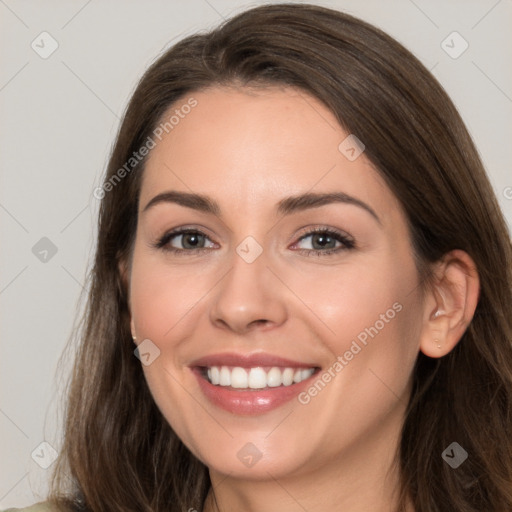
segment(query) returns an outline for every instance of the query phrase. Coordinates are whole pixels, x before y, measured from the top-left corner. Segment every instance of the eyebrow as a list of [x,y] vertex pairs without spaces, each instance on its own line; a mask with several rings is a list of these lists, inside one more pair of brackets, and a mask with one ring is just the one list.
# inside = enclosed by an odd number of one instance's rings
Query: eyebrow
[[[381,220],[372,208],[361,200],[342,192],[333,192],[329,193],[306,193],[285,198],[279,201],[276,206],[277,213],[283,215],[289,215],[293,213],[334,203],[341,203],[355,205],[365,210],[381,225]],[[213,215],[220,216],[221,210],[217,202],[207,196],[199,194],[179,191],[167,191],[153,197],[146,205],[142,211],[143,213],[156,205],[164,203],[172,203]]]

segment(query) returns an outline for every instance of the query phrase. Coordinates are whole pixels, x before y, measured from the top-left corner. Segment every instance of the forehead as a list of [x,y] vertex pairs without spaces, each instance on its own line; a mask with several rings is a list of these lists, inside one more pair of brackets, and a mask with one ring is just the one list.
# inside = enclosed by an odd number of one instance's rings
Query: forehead
[[186,191],[206,194],[216,198],[223,208],[260,210],[273,207],[280,198],[309,191],[320,192],[342,191],[371,203],[383,213],[398,206],[394,196],[363,153],[356,159],[347,158],[346,150],[352,139],[340,126],[334,114],[317,99],[300,90],[289,88],[268,87],[263,89],[217,87],[188,94],[169,108],[163,119],[164,123],[172,118],[151,151],[144,172],[140,202],[143,206],[155,195],[167,189]]

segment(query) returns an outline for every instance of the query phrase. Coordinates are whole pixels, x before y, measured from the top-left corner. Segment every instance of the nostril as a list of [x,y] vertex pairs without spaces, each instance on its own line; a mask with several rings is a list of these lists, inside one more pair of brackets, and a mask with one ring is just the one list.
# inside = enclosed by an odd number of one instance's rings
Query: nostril
[[265,319],[259,319],[257,320],[253,320],[255,321],[250,322],[249,326],[256,325],[266,325],[269,321]]

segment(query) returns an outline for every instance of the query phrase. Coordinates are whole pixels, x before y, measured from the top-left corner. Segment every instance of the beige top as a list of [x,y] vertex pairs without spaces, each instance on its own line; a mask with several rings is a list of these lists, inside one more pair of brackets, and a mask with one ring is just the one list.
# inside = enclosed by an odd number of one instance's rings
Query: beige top
[[41,502],[25,508],[20,509],[18,508],[11,508],[1,512],[52,512],[53,510],[49,504],[45,502]]

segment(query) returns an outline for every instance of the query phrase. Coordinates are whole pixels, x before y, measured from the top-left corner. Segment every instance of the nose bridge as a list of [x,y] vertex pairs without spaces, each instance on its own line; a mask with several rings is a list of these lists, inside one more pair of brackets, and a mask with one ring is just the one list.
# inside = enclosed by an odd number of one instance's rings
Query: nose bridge
[[284,322],[286,317],[285,301],[279,285],[272,273],[268,270],[269,260],[269,253],[252,237],[246,237],[235,249],[230,262],[230,269],[219,284],[215,298],[210,313],[210,320],[218,326],[228,327],[232,330],[241,333],[256,325],[278,325]]

